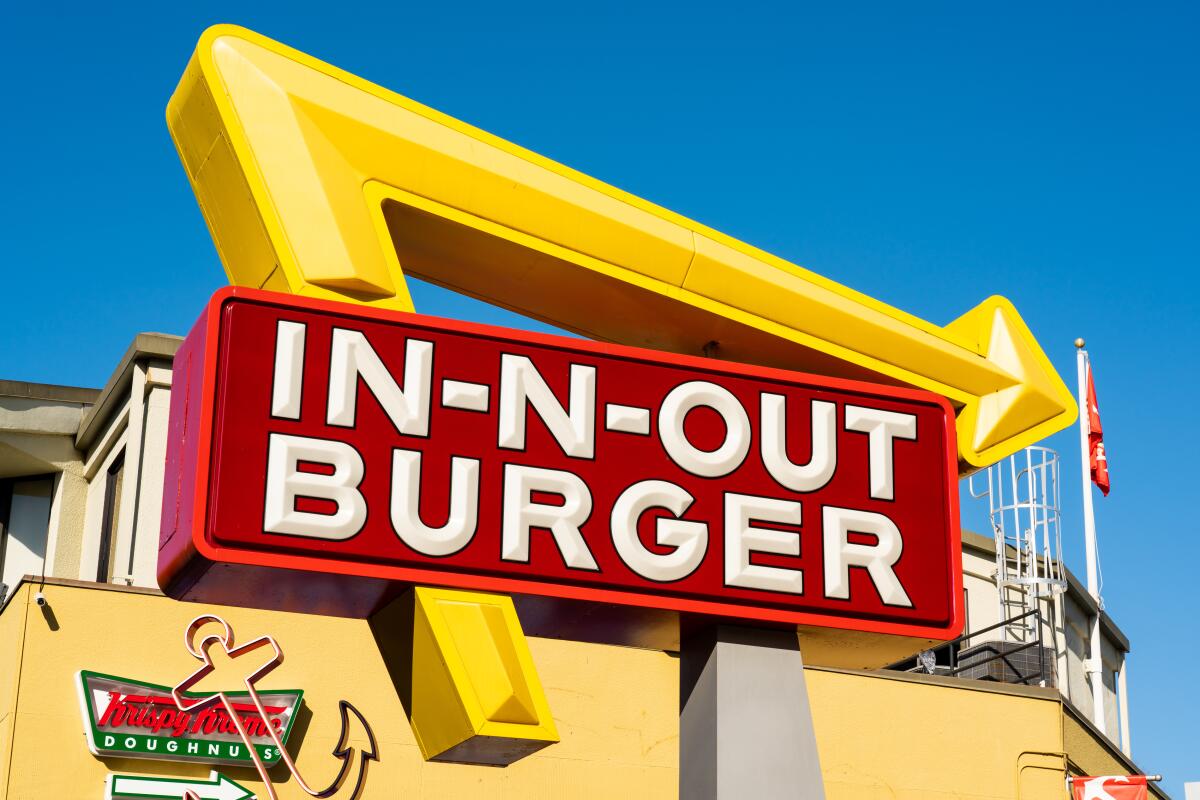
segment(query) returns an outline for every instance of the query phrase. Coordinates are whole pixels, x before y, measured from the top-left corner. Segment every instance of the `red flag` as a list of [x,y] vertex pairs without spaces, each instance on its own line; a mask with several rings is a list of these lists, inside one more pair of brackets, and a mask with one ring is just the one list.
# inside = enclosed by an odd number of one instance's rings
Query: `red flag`
[[1149,800],[1148,787],[1146,775],[1127,776],[1076,777],[1071,779],[1072,796],[1074,800]]
[[1091,479],[1100,489],[1105,497],[1110,492],[1110,480],[1101,424],[1098,408],[1092,370],[1089,360],[1087,374],[1087,399]]

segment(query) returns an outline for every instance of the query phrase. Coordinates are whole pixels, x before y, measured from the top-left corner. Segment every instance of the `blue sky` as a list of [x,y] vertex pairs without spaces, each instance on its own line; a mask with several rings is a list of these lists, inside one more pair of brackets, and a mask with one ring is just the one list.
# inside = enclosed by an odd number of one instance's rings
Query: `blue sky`
[[[1191,468],[1200,440],[1187,407],[1200,393],[1194,358],[1200,241],[1200,12],[1185,3],[913,4],[866,3],[778,5],[509,4],[257,4],[251,11],[220,3],[19,7],[5,13],[11,34],[0,51],[9,114],[0,130],[5,325],[0,330],[0,378],[100,386],[136,331],[184,332],[224,276],[164,125],[164,105],[202,29],[213,22],[237,22],[935,322],[946,323],[990,293],[1011,297],[1070,385],[1074,386],[1074,337],[1085,336],[1093,357],[1114,489],[1096,504],[1108,610],[1133,641],[1130,672],[1134,757],[1145,770],[1166,774],[1168,791],[1182,798],[1182,780],[1200,780],[1198,595],[1195,566],[1200,554]],[[1076,434],[1071,430],[1048,440],[1064,457],[1065,550],[1072,569],[1083,575]],[[511,318],[428,289],[417,289],[419,311],[512,323]],[[963,519],[983,530],[982,506],[968,502]]]

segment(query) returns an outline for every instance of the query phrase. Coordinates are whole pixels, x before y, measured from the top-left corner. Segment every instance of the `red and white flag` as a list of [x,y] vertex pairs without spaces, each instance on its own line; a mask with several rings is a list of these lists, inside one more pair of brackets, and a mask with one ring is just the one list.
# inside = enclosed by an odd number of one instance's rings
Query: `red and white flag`
[[1127,776],[1076,777],[1071,779],[1072,800],[1149,800],[1147,777],[1143,775]]
[[1110,490],[1110,480],[1101,424],[1098,408],[1092,370],[1089,359],[1087,367],[1087,382],[1088,438],[1090,453],[1090,467],[1092,480],[1106,497]]

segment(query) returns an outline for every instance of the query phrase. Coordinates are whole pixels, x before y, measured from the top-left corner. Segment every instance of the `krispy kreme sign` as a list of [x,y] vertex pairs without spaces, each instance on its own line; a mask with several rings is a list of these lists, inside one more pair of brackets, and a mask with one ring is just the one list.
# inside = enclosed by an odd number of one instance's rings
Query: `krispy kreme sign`
[[950,639],[962,627],[954,415],[946,401],[932,394],[241,289],[216,294],[175,358],[159,582],[172,597],[362,615],[405,584],[433,584],[771,621]]
[[[242,766],[252,765],[251,757],[233,721],[226,710],[218,705],[195,712],[178,709],[168,686],[84,670],[76,676],[84,728],[90,752],[97,756],[179,761]],[[282,757],[265,728],[269,723],[286,743],[303,696],[302,690],[268,691],[260,696],[268,717],[261,717],[246,692],[232,692],[233,706],[259,755],[269,767]],[[184,693],[200,697],[200,693]]]

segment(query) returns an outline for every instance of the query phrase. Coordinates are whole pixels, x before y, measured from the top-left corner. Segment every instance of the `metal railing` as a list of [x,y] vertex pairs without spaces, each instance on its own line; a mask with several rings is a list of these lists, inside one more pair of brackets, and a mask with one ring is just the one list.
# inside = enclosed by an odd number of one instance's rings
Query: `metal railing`
[[[1061,558],[1061,500],[1059,488],[1059,457],[1055,451],[1041,446],[1031,446],[967,479],[971,497],[988,499],[990,520],[995,541],[995,578],[1000,615],[1009,621],[1022,619],[1021,612],[1034,610],[1043,599],[1067,589]],[[1012,626],[1004,629],[1001,639],[1011,642],[1025,643],[1029,641],[1029,626]],[[976,477],[986,477],[985,488],[976,488]]]
[[[886,670],[927,673],[945,676],[974,678],[980,676],[980,668],[1001,661],[999,676],[994,675],[992,669],[984,670],[980,679],[1028,685],[1047,686],[1046,652],[1043,643],[1043,617],[1040,609],[1035,609],[944,643],[912,657],[885,667]],[[1033,616],[1036,637],[1022,644],[988,639],[975,647],[982,648],[989,643],[997,648],[991,653],[964,644],[987,633],[1007,628],[1023,621]],[[1013,659],[1016,655],[1035,648],[1037,653],[1037,671],[1035,675],[1017,663],[1026,659]]]

